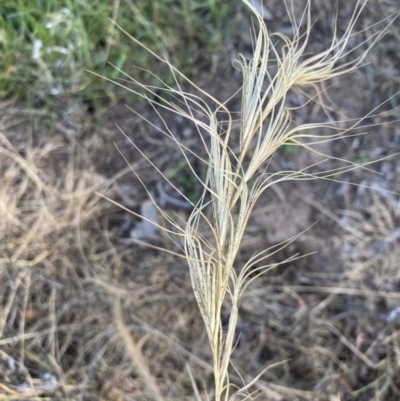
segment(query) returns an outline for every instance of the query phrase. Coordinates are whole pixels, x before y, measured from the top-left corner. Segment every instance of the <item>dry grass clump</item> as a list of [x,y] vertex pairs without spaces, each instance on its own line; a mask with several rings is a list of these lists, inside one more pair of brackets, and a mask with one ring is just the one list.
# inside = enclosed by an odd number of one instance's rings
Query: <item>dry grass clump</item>
[[15,134],[15,127],[25,127],[20,132],[27,134],[29,125],[24,122],[23,115],[6,109],[3,113],[2,126],[0,137],[1,182],[0,187],[1,299],[2,310],[0,322],[1,344],[1,375],[2,388],[11,399],[27,398],[54,391],[58,388],[56,376],[62,372],[62,359],[67,358],[74,341],[74,332],[79,329],[79,322],[87,312],[76,306],[83,280],[93,277],[93,270],[86,256],[87,249],[96,246],[82,229],[102,211],[99,199],[92,194],[94,190],[107,187],[106,181],[89,169],[81,169],[85,164],[82,153],[77,155],[73,146],[67,146],[61,141],[51,141],[39,146],[29,146],[25,138]]
[[[66,138],[62,132],[39,125],[38,132],[47,132],[49,140],[45,144],[36,142],[37,132],[33,130],[33,142],[29,145],[24,136],[31,128],[26,114],[11,105],[3,109],[1,124],[0,171],[1,210],[0,227],[1,250],[0,267],[0,399],[12,400],[33,399],[115,400],[142,399],[163,399],[182,399],[193,391],[185,369],[186,361],[192,360],[192,348],[201,350],[201,326],[197,324],[195,304],[186,291],[188,278],[183,265],[179,267],[172,257],[162,257],[142,250],[132,251],[131,244],[115,242],[114,237],[118,231],[110,217],[119,213],[95,194],[97,190],[120,200],[126,198],[125,185],[117,183],[129,170],[119,170],[107,178],[97,173],[90,160],[98,153],[104,143],[93,137],[87,145],[77,146],[74,138]],[[212,369],[200,350],[193,358],[196,362],[195,370],[204,378]],[[79,124],[68,132],[79,138],[81,128]],[[182,301],[182,308],[173,308],[174,303]],[[172,273],[167,270],[167,266],[175,266]],[[191,331],[185,331],[188,323]]]

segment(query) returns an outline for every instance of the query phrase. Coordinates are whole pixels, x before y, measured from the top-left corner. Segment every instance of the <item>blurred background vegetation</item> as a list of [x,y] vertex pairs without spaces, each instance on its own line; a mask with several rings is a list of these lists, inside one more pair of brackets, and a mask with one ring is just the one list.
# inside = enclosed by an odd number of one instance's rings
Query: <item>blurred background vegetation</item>
[[[153,50],[168,56],[170,60],[177,68],[191,76],[197,71],[200,56],[206,50],[215,51],[221,43],[222,30],[229,7],[229,0],[166,0],[162,1],[142,0],[95,0],[88,2],[84,0],[3,0],[0,4],[0,98],[18,97],[32,104],[55,104],[61,99],[73,97],[82,102],[114,101],[118,95],[118,88],[95,75],[87,72],[88,70],[112,79],[120,77],[119,73],[112,65],[136,77],[142,73],[133,66],[149,67],[149,54],[136,44],[110,21],[114,21],[131,35]],[[161,78],[170,79],[159,67],[152,72],[161,74]]]

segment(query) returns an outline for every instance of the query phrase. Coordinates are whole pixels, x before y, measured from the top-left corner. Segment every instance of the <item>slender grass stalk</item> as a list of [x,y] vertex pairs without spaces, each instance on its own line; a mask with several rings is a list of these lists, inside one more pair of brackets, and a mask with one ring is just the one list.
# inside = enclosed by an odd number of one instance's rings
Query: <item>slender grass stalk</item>
[[[310,166],[297,171],[281,171],[277,173],[268,173],[266,167],[269,160],[278,149],[287,142],[313,150],[312,143],[303,144],[304,137],[317,143],[342,138],[349,130],[339,130],[332,124],[295,124],[292,115],[293,111],[287,105],[287,96],[293,90],[309,96],[314,91],[314,98],[322,104],[324,98],[321,84],[330,79],[352,71],[360,66],[372,45],[382,37],[384,31],[369,35],[368,48],[350,62],[349,57],[363,42],[351,49],[346,48],[354,34],[355,25],[365,4],[357,1],[348,27],[339,39],[336,29],[331,44],[326,50],[308,57],[305,53],[311,30],[310,2],[308,2],[300,24],[291,17],[294,32],[293,39],[281,34],[270,35],[262,17],[249,0],[243,0],[253,13],[257,21],[258,33],[254,42],[254,53],[251,61],[240,55],[238,62],[243,75],[242,103],[239,123],[235,121],[226,105],[199,88],[166,60],[152,53],[161,61],[167,64],[176,80],[177,90],[162,83],[163,89],[178,101],[168,101],[158,95],[157,88],[144,85],[125,74],[126,78],[140,89],[129,90],[147,99],[151,104],[182,116],[195,125],[206,150],[208,160],[198,158],[207,165],[207,177],[203,181],[192,168],[193,174],[203,185],[203,194],[197,204],[192,204],[193,210],[184,227],[174,222],[164,211],[159,210],[174,229],[170,230],[160,227],[169,235],[176,234],[182,238],[184,254],[189,266],[193,291],[203,319],[211,348],[214,367],[215,401],[233,400],[237,397],[252,398],[248,391],[257,379],[239,389],[235,389],[230,385],[228,371],[235,340],[235,330],[238,318],[240,300],[247,286],[260,275],[276,265],[267,262],[268,258],[292,242],[294,238],[254,255],[242,267],[236,266],[236,259],[244,233],[252,211],[261,194],[275,184],[284,181],[322,178],[331,179],[334,175],[359,167],[347,161],[342,168],[313,174]],[[207,102],[192,94],[183,92],[179,83],[182,78],[207,98]],[[185,158],[187,152],[193,152],[180,143],[166,126],[164,131],[149,121],[152,126],[158,129],[178,145]],[[221,320],[222,307],[227,297],[230,298],[230,313],[228,325],[224,330]],[[315,133],[316,129],[329,127],[334,133],[325,137]],[[211,111],[208,101],[216,103],[216,109]],[[358,128],[362,120],[358,120],[350,128]],[[239,146],[234,138],[239,130]],[[300,28],[304,21],[306,28],[303,34]],[[197,118],[194,110],[202,114],[202,119]],[[281,51],[275,46],[278,39]]]

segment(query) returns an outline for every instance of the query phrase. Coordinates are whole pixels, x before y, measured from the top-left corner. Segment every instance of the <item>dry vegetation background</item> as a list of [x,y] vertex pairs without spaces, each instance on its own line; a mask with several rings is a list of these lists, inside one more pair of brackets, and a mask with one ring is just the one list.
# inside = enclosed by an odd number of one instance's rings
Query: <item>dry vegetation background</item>
[[[116,91],[116,100],[102,98],[83,102],[78,92],[67,98],[46,96],[30,102],[22,96],[4,96],[0,111],[0,400],[193,400],[193,379],[204,400],[207,392],[212,401],[212,367],[206,333],[191,288],[186,260],[139,244],[137,239],[177,252],[169,238],[141,223],[136,217],[95,194],[102,193],[137,213],[143,213],[165,225],[162,218],[153,214],[148,195],[127,161],[161,205],[175,217],[185,219],[191,211],[167,185],[128,139],[132,140],[190,199],[196,200],[201,192],[179,150],[156,130],[162,123],[152,108],[126,92]],[[318,104],[312,104],[304,115],[295,116],[301,122],[340,120],[362,117],[386,102],[365,119],[367,134],[320,145],[320,153],[361,163],[380,159],[366,169],[358,169],[330,180],[284,184],[262,197],[248,226],[238,262],[247,260],[253,253],[278,243],[315,224],[290,247],[274,256],[277,262],[297,253],[311,255],[270,271],[249,287],[241,304],[231,381],[238,384],[252,380],[264,367],[284,361],[266,372],[254,387],[260,400],[392,401],[400,399],[400,213],[397,194],[400,190],[398,154],[400,145],[400,109],[400,24],[397,20],[367,57],[365,65],[349,75],[329,83],[332,106],[328,117]],[[224,101],[240,88],[241,77],[231,62],[239,52],[251,57],[251,17],[239,2],[222,3],[224,13],[217,43],[205,44],[188,28],[180,36],[166,38],[167,44],[194,62],[185,68],[198,85]],[[310,54],[330,44],[334,6],[320,0],[312,3],[313,28],[309,49]],[[356,26],[359,31],[400,10],[397,0],[370,0]],[[272,159],[269,169],[295,169],[309,163],[311,156],[302,149],[286,146]],[[166,123],[183,144],[200,154],[204,151],[192,127],[182,120],[165,114]],[[264,3],[271,15],[266,22],[269,29],[290,34],[290,25],[282,1],[271,0]],[[338,31],[343,33],[354,5],[351,1],[339,2]],[[166,74],[158,64],[144,57],[145,68]],[[294,14],[299,18],[305,2],[295,2]],[[135,109],[155,125],[149,125],[128,108]],[[231,108],[240,110],[240,98],[229,101]],[[190,7],[191,1],[177,2],[183,7]],[[293,106],[302,101],[293,95]],[[152,80],[149,74],[141,73],[144,79]],[[356,40],[367,39],[362,32]],[[201,166],[194,166],[203,175]]]

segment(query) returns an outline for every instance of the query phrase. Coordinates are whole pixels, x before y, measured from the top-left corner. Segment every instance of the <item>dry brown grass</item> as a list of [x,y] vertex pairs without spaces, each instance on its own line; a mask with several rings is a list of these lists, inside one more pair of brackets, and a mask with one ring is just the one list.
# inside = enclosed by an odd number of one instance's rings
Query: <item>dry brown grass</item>
[[[127,214],[95,195],[100,192],[135,210],[148,197],[128,169],[105,172],[100,166],[110,150],[104,139],[95,136],[83,141],[83,123],[74,127],[75,140],[57,131],[35,126],[23,110],[7,104],[1,111],[0,145],[0,400],[50,399],[55,400],[193,400],[194,383],[203,399],[212,395],[213,367],[206,334],[191,288],[189,273],[183,259],[134,244],[121,231],[121,221],[130,220]],[[279,262],[297,253],[319,253],[278,268],[252,283],[242,299],[235,334],[236,346],[232,357],[236,370],[229,370],[231,383],[240,386],[251,381],[265,367],[277,363],[253,388],[261,400],[394,401],[400,398],[400,339],[399,322],[400,290],[398,233],[400,221],[396,195],[333,183],[320,183],[305,186],[282,186],[259,203],[244,235],[244,247],[238,257],[245,263],[252,255],[248,249],[264,249],[293,234],[284,222],[296,220],[297,233],[319,219],[318,224],[274,261]],[[357,147],[350,141],[343,146],[353,152],[345,155],[354,161],[357,157],[378,158],[399,151],[398,128],[387,121],[399,118],[398,109],[387,106],[387,114],[374,117],[368,122],[381,124],[373,136],[366,136]],[[370,98],[372,109],[397,87],[390,74],[398,68],[383,56],[393,44],[393,36],[389,35],[369,58],[379,91]],[[395,158],[379,163],[380,177],[361,170],[343,178],[360,184],[398,192]],[[346,106],[337,111],[350,117],[365,111],[364,105],[348,107],[353,101],[342,93],[368,93],[366,72],[362,70],[352,76],[358,87],[337,83],[337,98],[345,98]],[[139,152],[130,157],[147,182],[158,181],[144,169],[145,161]],[[160,234],[151,244],[177,250],[169,239]],[[188,210],[167,206],[168,211],[185,218]],[[293,156],[283,155],[270,164],[291,163]],[[227,324],[229,308],[228,303],[222,307],[222,323]],[[396,4],[387,2],[378,2],[389,14]],[[373,20],[373,9],[363,22],[369,26]],[[277,210],[286,217],[275,225]],[[148,145],[147,153],[157,153],[156,145]],[[163,155],[158,155],[156,162],[163,165]],[[118,131],[110,129],[118,142]],[[382,68],[382,57],[389,66]]]

